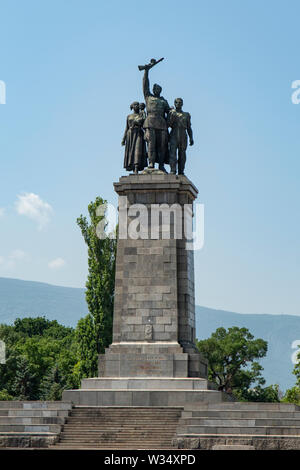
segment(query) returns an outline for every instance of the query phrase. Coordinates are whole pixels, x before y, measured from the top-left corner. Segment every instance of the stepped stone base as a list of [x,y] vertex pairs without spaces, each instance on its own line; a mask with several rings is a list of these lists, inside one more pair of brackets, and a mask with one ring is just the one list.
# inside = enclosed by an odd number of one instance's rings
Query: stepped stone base
[[0,448],[44,448],[57,442],[63,425],[72,407],[71,403],[58,402],[28,401],[0,401]]
[[188,449],[211,450],[225,446],[227,451],[230,445],[237,450],[237,446],[247,446],[248,450],[250,445],[257,450],[271,450],[300,449],[300,407],[292,404],[282,403],[228,402],[196,404],[191,403],[186,405],[177,426],[177,437],[172,441],[175,448]]
[[74,405],[97,406],[130,406],[134,407],[139,406],[184,406],[190,403],[219,403],[230,399],[229,395],[215,390],[215,385],[205,379],[199,378],[189,378],[133,377],[119,378],[100,377],[96,378],[83,379],[79,390],[67,390],[63,392],[63,401],[71,401]]
[[164,389],[115,389],[91,389],[69,390],[63,392],[63,400],[71,401],[74,405],[99,406],[129,406],[133,407],[142,406],[183,406],[188,403],[208,402],[218,403],[225,399],[229,399],[227,395],[214,390],[188,389],[178,389],[174,388]]
[[207,361],[196,349],[192,347],[184,352],[178,342],[154,342],[150,343],[144,342],[128,342],[124,343],[114,343],[106,349],[105,354],[99,355],[98,377],[160,377],[207,377]]
[[83,379],[81,385],[82,390],[90,389],[101,390],[105,389],[114,390],[157,390],[215,390],[216,388],[215,384],[205,379],[197,378],[143,378],[139,377],[135,378],[134,377],[120,378],[96,378]]

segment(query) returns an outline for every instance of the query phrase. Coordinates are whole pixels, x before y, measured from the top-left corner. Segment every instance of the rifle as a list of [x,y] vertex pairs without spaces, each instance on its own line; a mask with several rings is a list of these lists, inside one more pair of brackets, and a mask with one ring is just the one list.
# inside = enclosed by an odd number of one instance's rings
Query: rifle
[[143,65],[139,65],[138,68],[140,71],[148,69],[148,70],[163,60],[165,59],[163,58],[162,58],[158,60],[152,59],[151,58],[150,63],[142,66]]

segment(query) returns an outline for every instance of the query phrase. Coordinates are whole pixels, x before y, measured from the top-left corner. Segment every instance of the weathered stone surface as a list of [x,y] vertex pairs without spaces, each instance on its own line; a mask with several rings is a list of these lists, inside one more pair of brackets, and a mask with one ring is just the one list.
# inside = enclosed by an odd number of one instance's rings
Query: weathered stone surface
[[[152,223],[155,217],[158,238],[154,234],[152,225],[144,239],[126,237],[118,239],[116,266],[116,283],[113,328],[113,343],[99,359],[99,376],[128,376],[207,377],[207,363],[195,348],[195,317],[193,252],[186,249],[186,239],[174,239],[174,222],[171,216],[161,219],[152,213],[152,204],[168,204],[180,211],[173,216],[177,227],[183,224],[184,217],[180,218],[177,214],[183,214],[184,204],[193,204],[198,192],[194,185],[185,176],[167,175],[154,170],[148,174],[130,175],[126,177],[121,177],[119,182],[114,185],[120,199],[119,207],[120,219],[127,217],[125,224],[127,233],[134,218],[132,212],[133,204],[143,204]],[[160,355],[164,352],[168,357],[154,358],[151,365],[151,354]],[[182,362],[169,354],[182,354]],[[136,344],[144,343],[143,352]],[[125,205],[124,195],[128,199]],[[160,343],[164,343],[164,351]]]
[[254,446],[248,445],[243,445],[239,444],[233,445],[228,444],[226,445],[214,445],[212,448],[212,450],[222,450],[220,451],[227,450],[239,450],[237,451],[243,450],[241,451],[250,450],[255,450]]
[[172,442],[173,447],[179,449],[190,449],[196,447],[192,447],[199,439],[199,450],[300,450],[300,438],[293,438],[287,437],[281,438],[277,436],[255,437],[246,440],[243,436],[238,436],[234,439],[228,439],[224,437],[208,437],[202,436],[198,439],[194,438],[186,438],[182,437],[174,438]]
[[58,435],[50,436],[42,436],[42,437],[23,435],[9,435],[11,436],[6,435],[0,437],[0,448],[46,448],[56,443],[59,439]]
[[227,398],[222,393],[214,390],[193,390],[167,389],[163,390],[157,389],[133,389],[119,390],[115,389],[102,389],[92,390],[88,389],[72,390],[67,390],[63,392],[63,399],[72,401],[73,405],[102,406],[121,406],[120,399],[123,406],[126,401],[127,406],[134,406],[185,406],[186,403],[203,403],[207,402],[218,403]]
[[20,448],[47,447],[54,444],[58,439],[62,428],[69,413],[72,408],[71,402],[66,403],[62,402],[39,401],[0,401],[0,448],[16,447]]

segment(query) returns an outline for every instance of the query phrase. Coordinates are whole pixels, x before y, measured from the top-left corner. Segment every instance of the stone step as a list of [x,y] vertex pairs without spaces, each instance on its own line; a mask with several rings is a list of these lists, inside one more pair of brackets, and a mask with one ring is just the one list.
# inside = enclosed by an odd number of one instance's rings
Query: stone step
[[228,401],[221,401],[214,403],[204,403],[200,401],[198,403],[194,402],[187,403],[184,408],[185,411],[200,411],[212,409],[213,410],[223,410],[228,411],[232,410],[241,411],[261,411],[300,411],[300,406],[294,404],[286,403],[276,403],[254,402],[236,402],[226,400]]
[[172,436],[167,439],[128,439],[127,438],[121,439],[107,439],[103,438],[95,439],[79,439],[81,438],[73,439],[63,439],[59,442],[64,445],[69,444],[75,445],[76,444],[89,444],[103,445],[101,446],[108,445],[115,445],[124,444],[131,445],[136,444],[140,445],[142,444],[151,445],[155,444],[164,446],[169,445],[172,440]]
[[136,443],[128,446],[127,444],[119,445],[103,445],[99,444],[95,445],[92,444],[90,445],[86,443],[81,444],[79,443],[75,445],[68,444],[68,445],[58,443],[54,446],[49,446],[48,449],[57,450],[116,450],[175,450],[168,445],[165,446],[157,444],[151,445],[144,444],[140,444]]
[[[168,432],[165,425],[161,426],[161,425],[150,424],[142,425],[129,425],[125,427],[120,427],[117,425],[112,425],[108,424],[106,425],[102,424],[87,426],[89,425],[83,426],[74,426],[66,424],[64,427],[64,432],[69,432],[72,430],[76,431],[80,428],[80,432],[84,432],[88,430],[94,431],[109,430],[117,430],[125,432],[129,430],[138,431],[142,431],[146,432],[148,430],[154,430]],[[167,429],[175,429],[177,423],[170,423]]]
[[99,412],[102,414],[119,413],[128,415],[129,414],[135,414],[139,415],[142,413],[151,413],[151,415],[155,414],[155,413],[159,414],[163,413],[165,414],[182,412],[183,408],[182,406],[139,406],[135,407],[129,406],[75,406],[72,410],[72,415],[80,413],[94,413]]
[[164,426],[166,425],[156,424],[152,423],[152,424],[148,423],[143,426],[142,424],[137,425],[135,424],[124,426],[119,426],[116,424],[98,424],[79,426],[74,426],[70,424],[65,424],[64,427],[64,431],[68,431],[71,429],[77,430],[79,429],[83,431],[87,430],[88,429],[118,429],[123,431],[128,429],[137,430],[157,429],[160,430],[164,429],[165,432],[167,432],[166,428],[171,428],[172,430],[174,425],[175,427],[177,423],[170,423],[168,427]]
[[[116,419],[114,420],[125,418],[124,414],[120,413],[73,413],[69,418],[84,419],[88,419],[92,418],[99,419]],[[156,412],[151,415],[151,412],[147,413],[129,413],[125,415],[127,419],[146,419],[154,417],[161,417],[161,413]],[[181,416],[181,412],[180,411],[172,413],[169,412],[163,415],[165,419],[172,419],[177,416]]]
[[222,435],[227,434],[240,434],[240,435],[244,434],[275,435],[300,435],[300,427],[292,426],[294,427],[275,426],[277,427],[267,426],[255,426],[251,427],[245,426],[211,426],[189,425],[185,427],[177,427],[177,435],[209,435],[213,434],[217,435],[222,434]]
[[37,409],[44,410],[42,409],[55,410],[72,410],[72,403],[68,400],[63,402],[61,401],[0,401],[0,409],[15,409],[19,408],[28,410],[29,409]]
[[181,416],[182,420],[190,418],[209,418],[215,417],[220,419],[249,418],[288,418],[288,419],[295,418],[300,419],[300,412],[294,411],[287,411],[255,410],[226,410],[207,409],[203,410],[183,411]]
[[225,400],[229,399],[227,394],[214,390],[126,390],[98,390],[82,389],[80,390],[67,390],[63,392],[63,400],[72,402],[75,405],[102,406],[102,405],[111,406],[116,405],[120,406],[124,405],[131,406],[183,406],[187,403],[202,402],[220,403]]
[[[156,414],[151,417],[150,415],[144,416],[139,417],[138,415],[125,417],[120,415],[121,416],[111,416],[103,414],[102,416],[71,416],[66,419],[71,422],[80,421],[84,422],[86,421],[88,422],[97,420],[100,421],[113,421],[118,422],[122,421],[126,422],[130,421],[131,422],[137,421],[144,422],[144,421],[150,419],[159,418],[162,416],[157,414]],[[174,414],[173,416],[171,415],[164,417],[164,421],[171,421],[175,418],[181,415],[179,414]]]
[[[67,423],[80,424],[80,423],[85,424],[94,423],[94,424],[98,422],[107,423],[126,424],[130,423],[143,424],[149,420],[154,419],[156,417],[150,418],[149,416],[140,418],[136,417],[128,417],[127,419],[123,417],[117,418],[119,417],[114,417],[110,418],[105,416],[96,418],[91,416],[92,417],[69,417],[65,418]],[[165,423],[173,422],[173,420],[179,418],[181,415],[175,415],[172,417],[166,418],[162,421]],[[157,416],[157,420],[161,417]]]
[[[128,416],[127,419],[123,416],[111,416],[107,415],[97,416],[73,416],[67,417],[67,420],[71,422],[76,421],[80,422],[80,421],[84,422],[86,421],[88,422],[97,420],[99,421],[103,421],[128,422],[128,421],[132,422],[137,421],[144,422],[145,420],[157,418],[158,420],[161,416],[157,414],[156,416],[156,414],[152,416],[154,417],[150,417],[150,415],[144,416],[139,417],[138,415],[134,416]],[[164,418],[165,421],[169,421],[180,416],[180,414],[175,414],[172,416],[170,415]],[[2,417],[5,418],[7,417]]]
[[126,441],[122,442],[68,442],[62,442],[55,444],[56,448],[58,446],[65,447],[69,446],[74,448],[89,447],[96,447],[105,449],[112,448],[116,449],[121,448],[133,449],[144,448],[160,449],[161,448],[171,448],[169,442],[153,441],[155,442],[140,442],[136,441],[130,442]]
[[106,442],[110,441],[113,442],[122,441],[127,442],[128,441],[136,442],[145,441],[149,442],[156,441],[166,441],[168,442],[176,435],[173,433],[162,435],[158,434],[154,437],[150,434],[145,435],[131,434],[120,434],[116,432],[114,433],[102,433],[92,434],[84,435],[86,434],[80,435],[62,435],[60,441],[60,442],[67,441],[86,441],[91,442],[89,441]]
[[300,419],[286,419],[262,418],[258,418],[232,419],[228,418],[224,419],[212,418],[187,418],[189,419],[180,420],[179,426],[199,425],[202,426],[240,426],[244,427],[249,426],[249,427],[262,426],[280,426],[282,427],[287,426],[300,427]]
[[[110,447],[114,449],[121,448],[127,449],[134,448],[171,448],[172,441],[176,435],[176,428],[181,414],[182,408],[175,407],[171,408],[163,407],[154,407],[130,408],[126,407],[108,408],[79,408],[75,407],[68,418],[59,439],[59,444],[64,447],[77,448],[84,447],[106,448]],[[98,414],[93,416],[93,412]]]
[[229,444],[225,445],[216,445],[212,447],[212,450],[222,450],[220,451],[227,450],[236,450],[240,451],[255,450],[255,447],[251,445],[245,445],[239,444],[241,445],[235,444],[237,445],[232,444]]
[[0,416],[0,426],[3,425],[13,425],[15,424],[30,425],[57,424],[61,425],[65,422],[65,418],[56,416],[52,417],[30,417],[8,416]]
[[[147,426],[147,428],[142,428],[142,426],[136,427],[129,426],[121,429],[116,426],[115,427],[109,426],[96,426],[92,427],[80,427],[80,433],[98,433],[113,432],[128,433],[126,434],[132,433],[136,434],[141,433],[150,433],[155,432],[168,433],[173,432],[173,430],[171,431],[163,430],[161,426]],[[74,428],[69,428],[65,425],[63,430],[64,434],[71,434],[72,432],[76,434],[78,431]],[[174,433],[176,431],[176,427],[174,425]]]
[[54,436],[58,433],[48,432],[42,432],[44,431],[39,432],[31,431],[27,432],[21,431],[11,431],[9,432],[0,432],[0,438],[2,438],[6,436],[15,437],[13,436],[18,436],[18,437],[22,436],[26,437],[41,436],[49,435],[50,436]]
[[61,429],[61,425],[59,424],[50,424],[46,425],[40,424],[32,424],[28,425],[16,424],[0,424],[0,432],[4,433],[9,432],[28,432],[26,433],[34,432],[32,433],[40,432],[44,433],[47,432],[56,433],[60,433]]
[[102,390],[107,389],[112,390],[116,390],[120,389],[125,390],[140,390],[138,389],[147,390],[168,390],[172,389],[181,390],[199,390],[216,389],[216,385],[206,379],[196,378],[141,378],[103,378],[93,378],[83,379],[81,383],[81,389],[98,390],[96,389]]
[[112,432],[113,431],[82,433],[61,433],[61,440],[69,440],[73,439],[86,440],[106,440],[104,441],[111,440],[119,440],[117,439],[126,440],[146,440],[144,439],[151,440],[168,440],[170,437],[175,435],[175,429],[174,432],[166,433],[155,433],[157,434],[149,433],[118,433],[118,431]]
[[[76,411],[76,413],[72,413],[77,416],[83,415],[86,416],[94,415],[93,416],[107,415],[114,416],[118,416],[123,413],[123,409],[119,410],[114,410],[110,411],[102,410],[99,408],[95,408],[94,410],[86,411]],[[150,414],[153,415],[160,415],[160,410],[157,410],[154,406],[153,408],[153,413],[150,409],[146,411],[141,410],[133,411],[127,408],[126,410],[128,416],[146,416]],[[182,410],[183,410],[183,406],[182,408],[178,408],[175,412],[172,411],[162,410],[165,411],[166,415],[171,415]]]
[[78,436],[70,436],[61,438],[59,442],[66,442],[64,441],[73,442],[78,442],[76,441],[85,442],[99,442],[105,443],[110,442],[114,443],[119,442],[140,442],[144,441],[148,443],[153,441],[158,442],[165,442],[170,443],[175,436],[174,433],[166,436],[159,436],[155,439],[149,435],[145,436],[140,436],[136,435],[131,437],[126,435],[122,436],[112,435],[107,436],[103,435],[95,436],[88,436],[87,438]]
[[0,417],[7,417],[5,416],[12,417],[58,417],[56,416],[63,417],[67,417],[69,413],[69,410],[58,410],[52,409],[54,410],[40,409],[24,409],[20,408],[12,409],[1,409],[0,407]]
[[153,417],[147,416],[142,417],[134,416],[125,417],[123,416],[118,417],[112,416],[114,417],[107,416],[91,417],[93,416],[88,417],[80,416],[82,417],[74,416],[66,418],[66,422],[70,424],[80,423],[84,424],[95,423],[99,422],[100,423],[106,423],[126,424],[131,423],[129,424],[139,423],[143,424],[149,421],[156,420],[160,422],[167,423],[173,422],[175,418],[177,420],[180,416],[180,414],[172,416],[166,417],[162,420],[160,415],[154,415]]
[[[96,409],[92,411],[81,412],[83,411],[72,413],[72,416],[109,416],[114,416],[118,417],[123,415],[123,410],[109,411],[98,409],[100,408]],[[154,408],[153,413],[150,409],[146,411],[140,410],[142,411],[136,411],[134,412],[129,409],[126,409],[127,416],[131,416],[135,417],[144,416],[146,417],[150,415],[153,416],[160,416],[161,411]],[[183,411],[183,407],[172,411],[162,410],[166,416],[171,416],[175,414],[181,413]]]

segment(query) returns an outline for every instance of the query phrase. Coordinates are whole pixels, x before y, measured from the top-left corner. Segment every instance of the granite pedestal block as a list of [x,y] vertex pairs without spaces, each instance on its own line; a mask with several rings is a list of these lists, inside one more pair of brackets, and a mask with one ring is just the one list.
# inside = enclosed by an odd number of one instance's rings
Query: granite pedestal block
[[[154,170],[145,174],[122,177],[114,186],[119,196],[119,237],[117,246],[116,277],[113,329],[113,343],[99,358],[99,376],[108,377],[146,376],[161,377],[207,377],[207,361],[200,355],[195,346],[194,251],[186,249],[185,226],[187,214],[192,214],[192,207],[198,191],[195,187],[185,176],[170,175]],[[140,221],[138,237],[136,232],[132,235],[132,228],[137,226]]]
[[143,174],[122,177],[114,186],[119,198],[119,235],[117,245],[113,331],[113,342],[99,358],[98,378],[83,382],[81,390],[65,391],[63,395],[65,400],[71,400],[74,404],[100,406],[156,406],[161,403],[166,406],[183,405],[190,402],[218,402],[223,400],[225,395],[213,389],[207,380],[207,363],[195,346],[194,251],[187,248],[186,223],[192,219],[193,207],[198,191],[189,179],[182,175],[169,175],[157,170],[148,171]]

